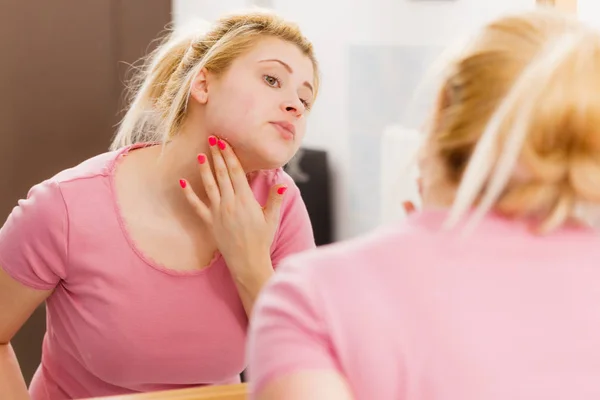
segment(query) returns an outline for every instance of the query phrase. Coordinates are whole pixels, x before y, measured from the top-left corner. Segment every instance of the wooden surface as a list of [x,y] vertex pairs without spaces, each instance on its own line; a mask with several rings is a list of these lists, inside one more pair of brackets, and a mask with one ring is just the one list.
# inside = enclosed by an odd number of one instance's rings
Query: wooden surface
[[236,384],[234,385],[214,386],[168,391],[148,393],[128,395],[95,398],[92,400],[182,400],[247,400],[247,388],[246,384]]

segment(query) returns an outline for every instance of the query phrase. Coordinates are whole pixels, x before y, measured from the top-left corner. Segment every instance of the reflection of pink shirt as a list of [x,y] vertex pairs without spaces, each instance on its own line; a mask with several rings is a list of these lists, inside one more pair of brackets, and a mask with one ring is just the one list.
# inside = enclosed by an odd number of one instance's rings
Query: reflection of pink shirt
[[[44,340],[42,361],[30,388],[33,399],[65,399],[179,388],[197,385],[235,382],[246,365],[244,359],[247,318],[229,272],[222,259],[218,259],[205,269],[191,272],[179,272],[165,269],[148,260],[133,244],[124,228],[115,199],[113,176],[116,160],[127,154],[127,150],[97,156],[32,188],[27,199],[19,202],[0,232],[0,266],[16,280],[31,288],[55,290],[47,301],[47,330]],[[272,259],[275,266],[284,255],[315,247],[308,215],[297,188],[286,174],[278,170],[259,174],[251,185],[259,202],[264,205],[271,185],[282,182],[289,186],[284,199],[281,222],[272,250]]]
[[345,376],[358,400],[390,399],[403,400],[467,400],[600,399],[600,239],[594,232],[574,227],[565,228],[547,237],[533,236],[523,225],[492,216],[482,221],[474,234],[466,238],[437,233],[445,214],[427,212],[410,218],[407,223],[384,229],[363,238],[310,251],[285,261],[256,304],[249,337],[249,377],[256,391],[283,375],[300,370],[334,370]]

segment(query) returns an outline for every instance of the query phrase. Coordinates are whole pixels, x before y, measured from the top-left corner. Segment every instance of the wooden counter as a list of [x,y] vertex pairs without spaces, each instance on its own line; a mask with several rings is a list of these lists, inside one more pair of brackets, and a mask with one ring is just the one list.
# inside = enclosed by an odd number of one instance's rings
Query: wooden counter
[[93,400],[182,400],[247,400],[247,384],[234,384],[236,385],[210,386],[196,388],[138,394],[114,396],[97,398],[93,398]]

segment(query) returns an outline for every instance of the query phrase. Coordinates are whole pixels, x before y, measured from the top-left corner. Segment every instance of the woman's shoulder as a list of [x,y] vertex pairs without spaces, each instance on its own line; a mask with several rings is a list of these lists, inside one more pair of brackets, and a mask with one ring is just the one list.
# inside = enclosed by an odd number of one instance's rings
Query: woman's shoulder
[[524,224],[496,216],[485,217],[472,233],[443,229],[447,216],[446,212],[429,211],[417,213],[404,221],[382,226],[360,236],[317,248],[291,257],[284,262],[284,267],[298,270],[300,274],[311,276],[320,281],[334,282],[341,276],[353,276],[359,280],[377,276],[387,279],[419,274],[427,274],[443,265],[466,264],[480,264],[483,259],[490,269],[510,261],[515,257],[524,256],[532,263],[546,261],[549,253],[556,254],[557,258],[583,253],[588,255],[599,251],[600,235],[591,230],[578,227],[566,227],[550,235],[542,236],[534,233]]
[[118,150],[100,154],[87,159],[74,166],[70,167],[59,172],[47,179],[32,186],[27,194],[26,201],[30,202],[38,211],[51,210],[60,203],[63,210],[62,214],[71,215],[73,210],[80,204],[85,204],[86,209],[94,208],[99,203],[105,203],[111,192],[111,174],[115,163],[119,156],[125,150]]
[[77,164],[61,171],[49,179],[51,181],[61,185],[76,181],[97,178],[105,178],[110,177],[115,164],[119,157],[125,154],[126,149],[114,150],[116,151],[105,152],[84,160]]
[[310,282],[310,286],[317,282],[324,287],[330,287],[342,279],[351,286],[350,281],[355,281],[360,286],[368,279],[378,276],[388,275],[391,270],[396,275],[408,259],[413,259],[418,256],[419,249],[430,248],[431,244],[435,239],[436,233],[410,223],[403,222],[386,226],[380,227],[362,235],[326,245],[291,256],[284,260],[277,272],[296,276],[299,281]]
[[[32,186],[25,197],[19,200],[0,229],[0,254],[2,258],[2,267],[16,279],[31,287],[41,289],[51,289],[62,279],[66,279],[66,268],[73,226],[97,226],[96,222],[106,220],[107,198],[102,192],[108,186],[103,183],[97,184],[93,178],[106,176],[119,152],[110,152],[93,157],[71,168],[65,169],[52,177]],[[78,224],[72,224],[74,217],[78,220]],[[91,181],[95,186],[88,186]],[[85,215],[80,212],[85,211]]]

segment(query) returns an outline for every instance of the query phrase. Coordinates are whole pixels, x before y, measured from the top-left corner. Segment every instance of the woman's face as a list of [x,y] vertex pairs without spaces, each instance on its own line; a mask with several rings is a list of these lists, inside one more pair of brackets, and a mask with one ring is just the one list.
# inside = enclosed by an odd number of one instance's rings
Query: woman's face
[[[247,171],[278,168],[288,162],[300,147],[306,131],[306,118],[314,99],[314,68],[310,59],[294,44],[273,37],[266,37],[259,40],[252,49],[238,57],[224,74],[217,76],[207,73],[205,85],[205,106],[203,119],[209,134],[223,138],[230,143]],[[197,98],[194,94],[196,86],[201,79],[196,79],[192,92],[192,98]]]

